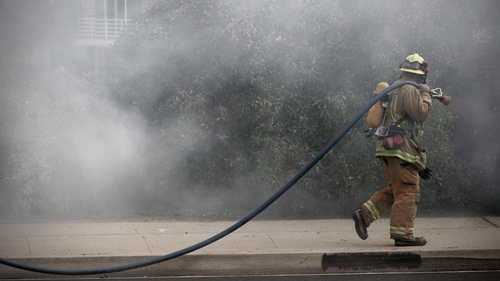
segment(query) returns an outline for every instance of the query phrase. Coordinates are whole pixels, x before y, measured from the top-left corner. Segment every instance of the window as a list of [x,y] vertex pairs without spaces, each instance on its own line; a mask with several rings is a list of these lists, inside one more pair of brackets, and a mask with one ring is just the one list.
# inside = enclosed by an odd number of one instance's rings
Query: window
[[140,0],[96,0],[95,4],[96,10],[96,18],[101,19],[117,19],[115,20],[128,19],[133,18],[138,16],[140,12],[141,5]]

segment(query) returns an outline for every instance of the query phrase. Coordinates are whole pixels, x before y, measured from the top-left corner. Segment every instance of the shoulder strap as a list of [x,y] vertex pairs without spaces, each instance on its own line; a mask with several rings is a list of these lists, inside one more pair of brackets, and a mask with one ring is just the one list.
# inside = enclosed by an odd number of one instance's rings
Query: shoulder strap
[[[384,109],[383,117],[382,118],[380,127],[381,126],[385,126],[385,123],[388,109],[388,105],[390,101],[391,95],[391,93],[389,93],[381,100],[383,105],[382,106]],[[391,83],[388,84],[391,85],[395,83],[393,82]],[[399,126],[399,123],[398,124]]]
[[403,122],[408,119],[409,119],[409,117],[407,113],[405,113],[405,115],[398,120],[392,125],[394,126],[398,126]]

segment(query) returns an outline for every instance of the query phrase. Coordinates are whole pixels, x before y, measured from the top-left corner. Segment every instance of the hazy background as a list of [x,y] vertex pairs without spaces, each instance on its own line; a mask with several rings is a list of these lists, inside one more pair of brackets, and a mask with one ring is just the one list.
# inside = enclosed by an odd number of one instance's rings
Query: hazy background
[[[0,5],[1,106],[0,111],[1,216],[11,218],[29,216],[93,218],[104,217],[202,215],[231,219],[249,211],[271,195],[318,153],[368,101],[377,82],[397,80],[399,65],[407,55],[417,51],[429,61],[431,69],[427,82],[433,87],[440,87],[454,99],[448,109],[435,100],[433,118],[427,125],[429,138],[423,140],[434,154],[431,167],[436,171],[433,182],[422,183],[428,192],[423,197],[424,209],[431,210],[435,207],[479,211],[498,212],[498,178],[500,149],[496,132],[500,103],[496,89],[499,61],[496,55],[499,4],[494,1],[364,1],[199,1],[162,1],[140,17],[134,26],[106,50],[74,45],[76,22],[83,1],[1,1]],[[384,186],[380,168],[373,156],[373,142],[363,138],[363,123],[358,128],[291,192],[287,193],[272,210],[273,217],[311,217],[342,216],[354,209],[375,190]]]

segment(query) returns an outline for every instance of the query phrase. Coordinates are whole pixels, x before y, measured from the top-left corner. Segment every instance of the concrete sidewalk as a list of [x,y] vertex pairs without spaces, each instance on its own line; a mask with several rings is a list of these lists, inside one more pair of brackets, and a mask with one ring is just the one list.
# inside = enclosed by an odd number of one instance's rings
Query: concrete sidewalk
[[[389,239],[389,219],[379,219],[369,229],[369,239],[362,241],[355,233],[353,220],[262,221],[252,220],[236,231],[208,246],[184,256],[154,265],[128,271],[106,274],[107,277],[130,276],[213,276],[267,274],[323,274],[343,272],[469,270],[500,270],[500,217],[465,217],[461,218],[416,218],[416,236],[426,236],[428,244],[422,247],[395,247],[393,240]],[[88,269],[123,265],[165,255],[185,248],[209,238],[231,226],[235,222],[200,222],[148,221],[150,222],[44,223],[0,224],[0,257],[12,261],[44,268],[77,269]],[[14,268],[0,264],[0,277],[4,279],[21,278],[40,278],[55,277]]]

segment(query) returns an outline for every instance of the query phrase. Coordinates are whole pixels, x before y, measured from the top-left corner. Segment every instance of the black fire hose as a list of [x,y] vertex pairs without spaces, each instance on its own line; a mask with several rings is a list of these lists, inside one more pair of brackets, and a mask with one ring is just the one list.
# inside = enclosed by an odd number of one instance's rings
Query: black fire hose
[[0,263],[5,265],[24,270],[42,273],[60,275],[83,275],[102,274],[125,271],[139,268],[159,263],[173,259],[187,254],[202,248],[221,239],[239,228],[254,218],[268,207],[293,186],[297,182],[326,155],[364,115],[374,104],[390,92],[397,88],[401,87],[406,84],[411,84],[419,89],[420,85],[410,81],[402,81],[393,84],[381,92],[366,105],[342,130],[323,150],[294,177],[271,197],[252,212],[225,230],[201,242],[170,254],[147,260],[130,264],[118,266],[102,268],[77,270],[68,270],[44,268],[22,264],[0,258]]

